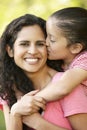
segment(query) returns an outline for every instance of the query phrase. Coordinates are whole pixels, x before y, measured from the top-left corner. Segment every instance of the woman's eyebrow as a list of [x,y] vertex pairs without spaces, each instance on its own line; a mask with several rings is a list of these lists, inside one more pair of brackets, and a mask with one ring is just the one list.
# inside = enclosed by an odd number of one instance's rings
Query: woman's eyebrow
[[44,42],[45,44],[46,40],[38,40],[35,42]]
[[19,42],[27,42],[27,43],[31,41],[27,40],[19,40]]

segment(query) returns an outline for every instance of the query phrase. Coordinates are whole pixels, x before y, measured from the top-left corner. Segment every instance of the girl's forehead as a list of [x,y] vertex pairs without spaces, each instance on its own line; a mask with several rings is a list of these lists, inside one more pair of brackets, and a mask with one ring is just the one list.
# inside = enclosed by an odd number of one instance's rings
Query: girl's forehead
[[57,19],[54,17],[50,17],[47,19],[47,23],[50,22],[55,23],[56,24],[58,19]]

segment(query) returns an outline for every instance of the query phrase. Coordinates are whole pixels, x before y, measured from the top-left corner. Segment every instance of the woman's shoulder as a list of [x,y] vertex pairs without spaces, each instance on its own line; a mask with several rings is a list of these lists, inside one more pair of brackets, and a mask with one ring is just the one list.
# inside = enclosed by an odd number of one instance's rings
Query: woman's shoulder
[[0,110],[3,110],[3,105],[7,104],[7,102],[0,97]]
[[53,77],[52,82],[57,81],[59,79],[60,79],[64,72],[56,72],[54,76]]
[[62,76],[64,72],[59,72],[49,67],[48,68],[48,72],[52,79],[52,82],[57,80]]

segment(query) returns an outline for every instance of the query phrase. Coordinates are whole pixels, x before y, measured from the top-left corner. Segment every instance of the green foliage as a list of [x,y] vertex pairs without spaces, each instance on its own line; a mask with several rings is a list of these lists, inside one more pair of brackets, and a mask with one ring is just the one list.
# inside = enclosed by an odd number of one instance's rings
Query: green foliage
[[17,17],[27,13],[35,14],[36,15],[44,18],[47,19],[50,14],[55,11],[61,8],[72,6],[78,6],[86,8],[87,2],[86,0],[54,0],[56,1],[52,0],[49,1],[45,0],[6,0],[4,1],[0,0],[0,34],[2,33],[6,25],[12,20]]
[[6,130],[5,125],[3,112],[1,110],[0,112],[0,130]]

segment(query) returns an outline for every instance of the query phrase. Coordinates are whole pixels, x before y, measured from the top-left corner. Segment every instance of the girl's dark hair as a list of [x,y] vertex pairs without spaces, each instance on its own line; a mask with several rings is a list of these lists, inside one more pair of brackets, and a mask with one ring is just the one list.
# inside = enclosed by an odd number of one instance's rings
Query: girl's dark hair
[[52,18],[56,19],[56,26],[61,29],[61,30],[69,42],[69,46],[70,45],[78,43],[81,43],[83,46],[83,50],[86,50],[87,48],[87,10],[79,7],[67,7],[69,8],[65,8],[57,11],[50,16],[50,18]]

